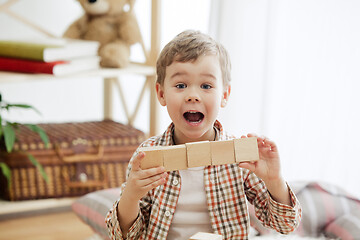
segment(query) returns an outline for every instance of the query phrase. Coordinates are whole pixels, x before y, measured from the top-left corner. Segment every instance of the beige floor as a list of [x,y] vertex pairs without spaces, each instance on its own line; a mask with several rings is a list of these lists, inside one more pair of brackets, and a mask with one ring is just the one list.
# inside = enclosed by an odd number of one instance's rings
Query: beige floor
[[31,217],[24,217],[16,219],[6,220],[0,221],[0,240],[63,240],[84,240],[93,235],[93,231],[86,225],[71,211],[64,212],[47,214]]

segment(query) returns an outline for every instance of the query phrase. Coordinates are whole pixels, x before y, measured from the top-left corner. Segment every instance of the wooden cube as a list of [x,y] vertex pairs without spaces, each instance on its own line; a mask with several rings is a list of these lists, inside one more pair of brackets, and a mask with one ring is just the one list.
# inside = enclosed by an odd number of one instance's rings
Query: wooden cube
[[210,142],[208,141],[204,141],[200,142],[186,143],[187,157],[188,166],[189,168],[194,167],[206,166],[211,165],[211,149]]
[[189,240],[222,240],[222,236],[217,234],[201,232],[199,232],[189,238]]
[[210,142],[211,146],[211,151],[212,165],[216,165],[227,164],[235,163],[235,157],[234,144],[233,140],[228,140],[224,141],[214,141]]
[[156,146],[154,147],[144,147],[139,150],[145,153],[145,157],[142,159],[141,164],[141,169],[146,169],[155,167],[164,166],[162,149],[164,148],[161,146]]
[[236,162],[251,161],[255,161],[259,160],[259,155],[257,139],[256,137],[249,137],[251,138],[246,138],[234,139],[235,156]]
[[182,145],[178,145],[172,146],[167,147],[162,150],[163,152],[164,166],[167,172],[168,171],[173,171],[178,170],[187,169],[187,162],[186,147],[183,143]]

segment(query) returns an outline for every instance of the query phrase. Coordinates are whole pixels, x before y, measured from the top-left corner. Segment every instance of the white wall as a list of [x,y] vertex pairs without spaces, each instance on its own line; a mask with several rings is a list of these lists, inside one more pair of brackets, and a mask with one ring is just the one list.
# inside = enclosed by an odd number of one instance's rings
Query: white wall
[[[275,0],[271,1],[255,0],[228,0],[222,2],[221,20],[218,28],[218,36],[228,49],[232,58],[233,66],[233,80],[232,105],[224,110],[223,119],[230,130],[238,135],[254,131],[274,139],[280,150],[284,175],[289,180],[318,180],[334,183],[343,187],[355,195],[360,196],[360,176],[358,172],[360,168],[360,159],[357,146],[360,129],[359,91],[360,87],[360,50],[359,46],[360,38],[360,0]],[[234,111],[239,114],[234,117]]]
[[[42,117],[30,111],[13,112],[7,117],[11,120],[26,122],[53,122],[102,120],[103,107],[102,80],[98,78],[76,79],[53,79],[18,83],[0,82],[0,90],[4,99],[10,102],[22,102],[31,104],[41,111]],[[77,1],[73,0],[58,1],[54,0],[22,0],[11,8],[11,10],[38,24],[56,36],[61,36],[68,26],[83,13],[81,8]],[[163,46],[178,33],[186,29],[197,29],[207,33],[210,7],[210,0],[199,0],[195,2],[190,0],[174,0],[172,1],[162,1],[162,12],[161,37]],[[30,29],[15,19],[0,12],[0,38],[43,36]],[[150,0],[137,0],[135,7],[136,12],[144,38],[145,45],[149,47],[150,21]],[[122,81],[122,85],[128,89],[125,94],[129,102],[129,106],[135,106],[135,97],[140,91],[144,80],[143,77],[123,76],[126,81]],[[134,126],[148,133],[148,125],[149,103],[143,102]],[[124,113],[120,106],[120,100],[115,94],[114,101],[115,120],[125,121]],[[170,122],[165,109],[161,108],[160,115],[160,131],[164,130]],[[137,60],[142,59],[139,45],[133,47],[132,59]],[[4,4],[7,0],[0,0]]]
[[263,117],[264,85],[264,81],[266,58],[265,59],[266,49],[265,43],[267,36],[267,16],[268,6],[267,1],[220,1],[214,0],[219,6],[220,11],[219,16],[219,21],[214,20],[217,24],[214,34],[217,38],[225,47],[228,51],[232,62],[232,90],[228,104],[222,111],[220,115],[221,120],[228,130],[239,136],[249,133],[253,133],[262,134],[261,129]]

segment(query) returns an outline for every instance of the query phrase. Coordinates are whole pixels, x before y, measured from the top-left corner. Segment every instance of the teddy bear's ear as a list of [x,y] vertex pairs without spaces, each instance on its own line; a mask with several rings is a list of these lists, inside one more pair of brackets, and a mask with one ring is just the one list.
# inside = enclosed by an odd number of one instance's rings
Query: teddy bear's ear
[[129,6],[128,10],[130,13],[133,9],[135,2],[135,0],[127,0],[128,3],[126,4]]

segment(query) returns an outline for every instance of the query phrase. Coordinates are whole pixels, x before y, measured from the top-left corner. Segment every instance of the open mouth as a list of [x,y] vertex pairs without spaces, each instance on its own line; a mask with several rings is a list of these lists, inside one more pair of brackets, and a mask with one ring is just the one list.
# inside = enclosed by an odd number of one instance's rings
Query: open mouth
[[183,115],[186,120],[187,121],[191,123],[200,123],[204,118],[204,114],[200,112],[194,111],[187,111],[189,112],[185,112]]

